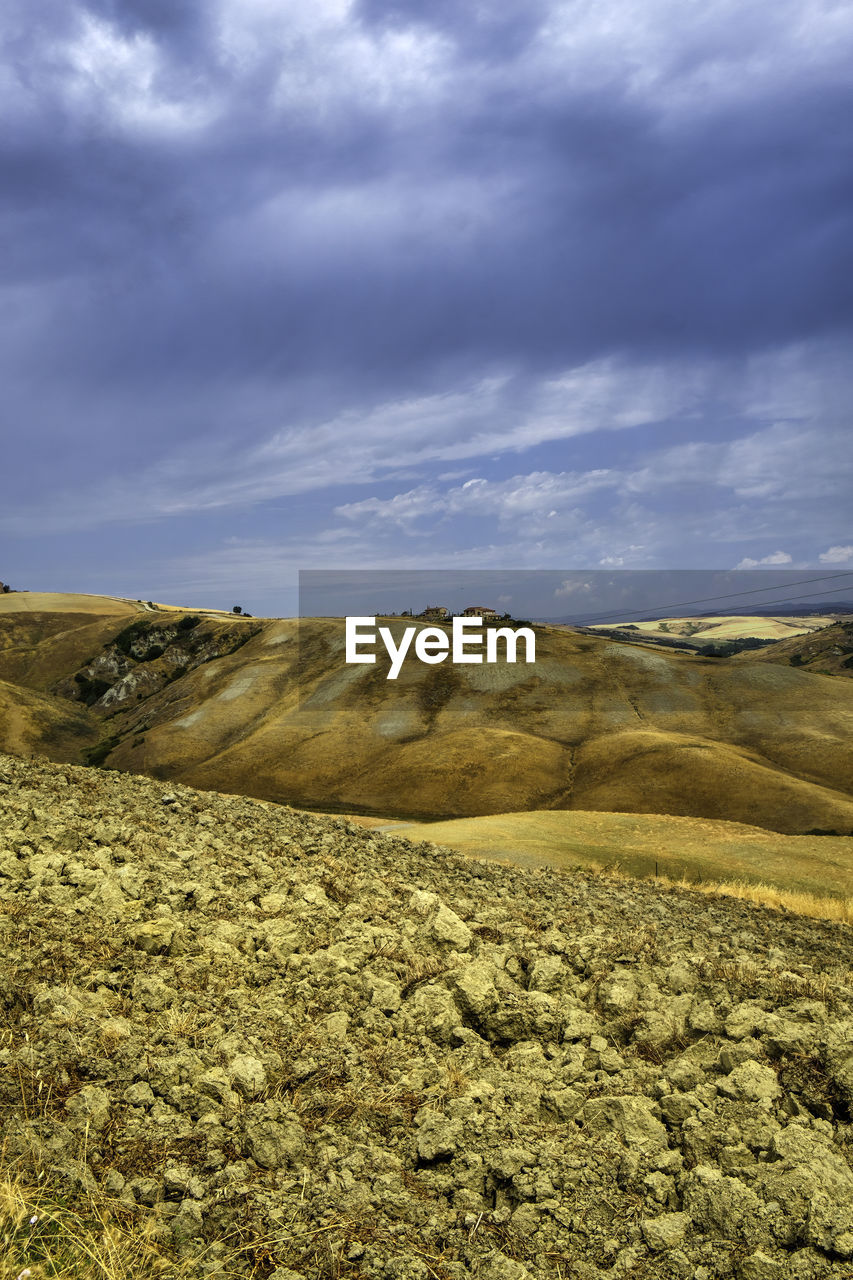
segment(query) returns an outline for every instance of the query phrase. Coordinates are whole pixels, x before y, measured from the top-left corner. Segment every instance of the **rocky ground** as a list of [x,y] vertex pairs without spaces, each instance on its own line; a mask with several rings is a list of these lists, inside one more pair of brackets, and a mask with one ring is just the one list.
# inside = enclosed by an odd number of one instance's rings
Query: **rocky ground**
[[379,1280],[666,1277],[803,1280],[853,1275],[853,982],[850,929],[616,877],[509,869],[286,808],[115,773],[0,756],[0,919],[3,953],[0,1082],[6,1165],[34,1171],[71,1195],[101,1195],[121,1213],[149,1216],[164,1246],[197,1259],[201,1275],[223,1274],[236,1249],[243,1274],[287,1280],[358,1276]]

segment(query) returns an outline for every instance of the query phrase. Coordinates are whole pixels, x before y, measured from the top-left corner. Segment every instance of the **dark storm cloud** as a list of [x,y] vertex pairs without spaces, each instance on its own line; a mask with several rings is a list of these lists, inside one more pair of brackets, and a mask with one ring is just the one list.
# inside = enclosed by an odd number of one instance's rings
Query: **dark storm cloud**
[[210,31],[214,7],[203,0],[86,0],[89,11],[126,32],[149,32],[165,42],[176,43],[182,52],[192,53],[195,44]]
[[[532,160],[517,146],[513,172],[525,180],[502,193],[499,168],[479,151],[479,181],[495,180],[494,207],[472,219],[464,200],[415,226],[383,217],[382,204],[402,194],[402,207],[417,215],[418,190],[436,191],[427,173],[402,173],[389,155],[385,172],[374,139],[352,137],[353,147],[374,160],[377,190],[358,180],[366,205],[360,226],[347,225],[346,207],[313,235],[299,211],[301,182],[309,204],[330,180],[309,151],[322,140],[275,139],[275,158],[259,159],[259,173],[241,156],[201,157],[186,170],[186,159],[100,141],[81,145],[69,165],[47,150],[18,163],[17,250],[6,271],[14,276],[89,275],[75,299],[83,319],[70,336],[75,353],[98,373],[176,364],[195,376],[199,363],[271,366],[281,372],[325,367],[333,345],[337,368],[373,369],[383,376],[466,352],[473,358],[559,365],[614,346],[728,348],[801,338],[850,320],[849,238],[842,166],[833,155],[815,155],[807,141],[782,168],[762,164],[763,150],[699,135],[665,147],[632,118],[586,121],[583,116],[555,125],[551,145]],[[238,224],[255,211],[244,202],[246,186],[292,198],[247,241]],[[223,256],[210,243],[214,230],[221,231]],[[385,176],[396,190],[382,191]]]
[[207,440],[224,458],[295,421],[309,424],[396,397],[427,394],[499,371],[509,372],[506,413],[537,379],[616,351],[633,360],[744,355],[849,329],[851,314],[851,183],[846,121],[853,117],[853,88],[844,70],[845,26],[816,50],[798,48],[796,8],[744,5],[737,17],[714,5],[690,28],[668,4],[608,6],[599,26],[596,7],[362,0],[347,13],[331,6],[168,4],[163,0],[31,1],[8,7],[3,29],[10,124],[0,140],[5,255],[0,272],[16,322],[0,348],[10,431],[24,423],[52,449],[28,471],[38,489],[52,469],[135,468],[178,443]]
[[532,0],[526,5],[513,7],[500,0],[474,5],[460,4],[453,0],[358,0],[352,11],[355,17],[370,26],[394,28],[409,27],[430,29],[452,40],[465,57],[493,60],[516,56],[524,50],[547,16],[548,6],[543,0]]
[[[850,320],[850,165],[839,124],[853,112],[853,89],[807,85],[789,102],[785,84],[771,85],[759,101],[726,106],[664,127],[653,97],[637,102],[615,87],[552,86],[544,102],[524,72],[466,96],[464,63],[453,65],[460,98],[448,90],[429,112],[378,108],[360,91],[329,119],[307,120],[271,102],[272,64],[281,72],[284,45],[245,82],[224,74],[226,118],[195,140],[110,134],[102,119],[82,119],[57,130],[56,108],[43,116],[41,134],[4,142],[16,251],[6,269],[16,274],[89,273],[71,336],[75,359],[92,365],[93,373],[177,365],[195,374],[200,363],[320,370],[334,345],[336,367],[388,375],[460,356],[554,367],[613,347],[718,348],[800,339]],[[104,1],[88,10],[130,32],[145,31],[181,63],[201,59],[212,84],[218,71],[203,20],[192,6],[112,5]],[[471,24],[456,6],[430,12],[430,22],[463,38]],[[415,6],[368,6],[372,21],[415,17]],[[328,194],[327,224],[310,235],[310,205]],[[261,203],[278,197],[283,207],[259,228],[251,225]],[[354,191],[361,203],[354,220],[347,202]]]

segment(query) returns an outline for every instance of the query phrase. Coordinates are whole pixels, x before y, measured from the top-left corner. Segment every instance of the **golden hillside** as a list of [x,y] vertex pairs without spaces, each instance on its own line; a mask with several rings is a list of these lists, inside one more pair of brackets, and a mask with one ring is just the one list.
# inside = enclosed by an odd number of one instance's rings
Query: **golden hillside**
[[776,616],[754,615],[709,615],[697,617],[676,617],[639,621],[622,624],[617,622],[598,624],[588,627],[589,631],[631,630],[639,633],[638,638],[658,639],[665,638],[678,638],[693,641],[698,645],[708,642],[755,638],[779,640],[808,635],[831,625],[835,619],[830,615]]
[[[555,627],[537,629],[537,665],[431,666],[407,661],[397,682],[385,680],[387,665],[346,666],[341,620],[188,619],[173,612],[135,617],[96,617],[63,630],[55,616],[42,622],[43,635],[24,633],[25,616],[6,614],[0,626],[14,640],[0,651],[0,679],[50,694],[48,703],[33,704],[21,693],[18,720],[33,719],[42,751],[61,739],[44,707],[76,713],[88,729],[96,725],[102,746],[93,759],[114,768],[315,808],[433,819],[538,809],[663,813],[733,820],[784,832],[853,831],[853,684],[777,665],[702,659],[686,653],[653,651]],[[80,752],[92,739],[81,731]]]
[[0,680],[0,750],[21,756],[44,755],[57,762],[74,762],[80,760],[82,751],[96,743],[100,735],[98,726],[93,716],[84,707]]

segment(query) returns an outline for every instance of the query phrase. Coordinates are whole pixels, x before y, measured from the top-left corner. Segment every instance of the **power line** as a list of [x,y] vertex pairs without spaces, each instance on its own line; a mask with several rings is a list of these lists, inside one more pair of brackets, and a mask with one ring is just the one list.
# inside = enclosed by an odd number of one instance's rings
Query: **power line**
[[[595,616],[605,620],[612,617],[624,617],[639,614],[661,614],[666,610],[686,607],[700,603],[708,603],[724,600],[729,600],[741,597],[781,589],[777,585],[697,599],[684,602],[677,602],[660,606],[650,606],[634,610],[619,610]],[[853,577],[853,570],[844,573],[829,575],[817,578],[811,578],[784,584],[785,588],[822,581]],[[803,595],[762,602],[769,604],[792,602],[796,600],[810,598],[810,595]],[[817,596],[828,594],[828,590],[810,594]]]
[[830,594],[831,589],[827,589],[816,593],[805,593],[801,595],[763,602],[767,604],[778,604],[793,603],[801,600]]

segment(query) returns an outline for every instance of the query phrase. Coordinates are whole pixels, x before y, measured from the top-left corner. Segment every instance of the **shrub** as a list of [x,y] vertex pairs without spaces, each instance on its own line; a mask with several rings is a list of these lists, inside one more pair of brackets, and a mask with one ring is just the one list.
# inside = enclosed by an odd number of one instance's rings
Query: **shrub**
[[126,627],[116,635],[111,643],[117,647],[126,657],[130,654],[131,646],[148,628],[147,620],[139,619]]
[[146,649],[144,653],[138,657],[138,662],[144,662],[152,661],[162,656],[165,650],[163,646],[155,643]]
[[777,640],[767,638],[747,637],[703,645],[699,650],[701,656],[710,657],[728,657],[743,651],[759,649],[778,643]]
[[102,765],[114,748],[118,745],[119,739],[118,735],[111,735],[84,751],[84,761],[88,766],[98,767]]
[[92,678],[79,671],[74,678],[80,689],[80,696],[87,706],[92,706],[111,686],[109,682],[99,678]]

